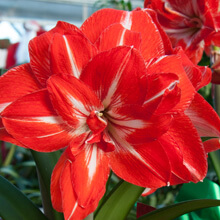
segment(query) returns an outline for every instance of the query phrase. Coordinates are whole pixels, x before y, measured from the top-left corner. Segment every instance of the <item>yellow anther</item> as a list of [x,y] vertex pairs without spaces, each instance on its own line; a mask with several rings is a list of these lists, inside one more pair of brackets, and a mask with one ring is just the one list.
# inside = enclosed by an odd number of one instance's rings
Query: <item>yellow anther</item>
[[102,117],[103,115],[103,113],[102,112],[98,112],[97,116]]

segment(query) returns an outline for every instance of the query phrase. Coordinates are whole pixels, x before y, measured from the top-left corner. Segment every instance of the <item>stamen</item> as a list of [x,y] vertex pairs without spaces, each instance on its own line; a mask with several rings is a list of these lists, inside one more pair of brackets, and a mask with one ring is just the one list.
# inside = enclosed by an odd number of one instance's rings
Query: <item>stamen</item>
[[103,115],[103,113],[102,112],[99,112],[98,111],[97,116],[102,117]]

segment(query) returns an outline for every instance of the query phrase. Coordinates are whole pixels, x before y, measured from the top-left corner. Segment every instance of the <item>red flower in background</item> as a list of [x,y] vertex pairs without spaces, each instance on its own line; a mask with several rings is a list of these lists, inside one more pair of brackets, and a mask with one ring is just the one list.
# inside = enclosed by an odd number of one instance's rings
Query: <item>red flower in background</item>
[[186,53],[189,58],[196,64],[200,61],[204,50],[205,43],[212,34],[219,30],[220,25],[219,8],[219,0],[145,0],[145,7],[154,9],[157,13],[159,21],[165,31],[168,35],[174,47],[181,46]]
[[55,209],[64,213],[66,219],[82,219],[95,210],[105,191],[105,185],[111,168],[120,178],[134,184],[150,188],[158,188],[162,186],[192,181],[196,183],[205,177],[207,168],[206,153],[220,147],[215,141],[213,146],[209,144],[203,145],[200,136],[220,137],[220,121],[216,113],[206,101],[196,91],[208,83],[211,75],[208,68],[195,66],[179,48],[173,50],[168,38],[157,22],[155,13],[151,10],[138,10],[131,12],[106,9],[97,12],[87,19],[80,29],[65,22],[59,22],[54,29],[32,40],[29,45],[30,63],[12,69],[0,78],[0,85],[5,85],[0,92],[1,115],[3,123],[0,131],[1,139],[19,144],[38,151],[49,152],[60,149],[66,148],[52,173],[51,188],[52,203]]

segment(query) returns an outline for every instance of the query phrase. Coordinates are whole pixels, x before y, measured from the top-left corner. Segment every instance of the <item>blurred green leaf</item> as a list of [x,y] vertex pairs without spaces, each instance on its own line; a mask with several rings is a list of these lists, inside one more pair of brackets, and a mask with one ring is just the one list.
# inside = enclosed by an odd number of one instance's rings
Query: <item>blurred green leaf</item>
[[1,68],[0,71],[0,75],[3,75],[6,71],[7,73],[7,69],[5,69]]
[[200,200],[195,200],[187,201],[172,205],[169,206],[164,208],[158,209],[147,214],[137,219],[140,220],[172,220],[186,213],[194,211],[199,209],[212,207],[216,206],[220,206],[220,200],[208,199],[204,199]]
[[97,220],[104,220],[102,219],[108,220],[112,220],[114,219],[121,220],[125,219],[129,212],[136,202],[138,198],[141,194],[143,192],[144,188],[137,186],[134,185],[124,181],[120,181],[114,188],[106,198],[103,202],[96,214],[94,219]]
[[[215,183],[207,179],[203,179],[205,181],[194,184],[196,183],[191,183],[183,184],[183,185],[176,199],[176,202],[180,202],[185,200],[198,199],[216,199],[220,200],[220,187]],[[185,215],[177,219],[179,220],[183,220],[187,218],[189,219],[212,220],[220,219],[220,207],[214,207],[212,208],[204,209],[194,212]]]
[[209,153],[209,156],[211,160],[217,176],[218,178],[218,182],[220,185],[220,150],[216,151],[214,151]]
[[19,176],[17,172],[13,170],[13,167],[12,166],[8,166],[6,167],[1,167],[0,170],[0,174],[3,175],[9,175],[15,178],[19,178]]
[[28,198],[13,185],[5,179],[4,178],[0,176],[0,216],[5,220],[48,220],[44,214],[31,202]]

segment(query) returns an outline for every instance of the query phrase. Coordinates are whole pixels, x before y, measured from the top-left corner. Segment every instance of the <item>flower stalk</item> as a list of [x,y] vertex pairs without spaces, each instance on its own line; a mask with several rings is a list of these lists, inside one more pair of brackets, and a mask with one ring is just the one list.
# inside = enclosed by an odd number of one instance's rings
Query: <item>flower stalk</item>
[[3,166],[7,166],[10,165],[11,162],[13,158],[14,154],[16,150],[16,145],[12,144],[6,158],[3,164]]

